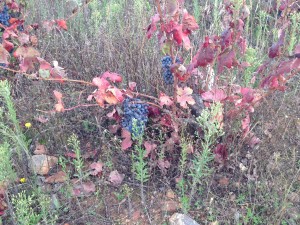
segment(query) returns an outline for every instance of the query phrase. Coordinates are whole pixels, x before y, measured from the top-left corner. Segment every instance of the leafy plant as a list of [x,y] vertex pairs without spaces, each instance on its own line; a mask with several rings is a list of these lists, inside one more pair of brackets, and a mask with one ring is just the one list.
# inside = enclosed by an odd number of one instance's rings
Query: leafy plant
[[2,184],[11,181],[16,180],[17,176],[15,171],[13,167],[13,164],[11,158],[11,154],[10,147],[8,143],[4,142],[5,143],[0,143],[0,184]]
[[9,82],[5,80],[4,81],[0,81],[0,97],[1,99],[2,97],[5,108],[2,108],[3,111],[1,112],[0,123],[0,132],[4,140],[12,147],[16,149],[20,159],[21,158],[23,153],[27,156],[28,156],[28,148],[31,141],[27,139],[22,130],[19,124],[19,121],[16,114],[16,109],[15,111],[13,100],[10,94],[10,92],[11,88]]
[[81,180],[83,177],[83,171],[84,161],[81,155],[80,142],[78,139],[78,136],[76,134],[72,134],[68,139],[68,146],[72,148],[72,149],[75,153],[76,158],[73,161],[73,163],[75,167],[77,174],[77,175]]
[[[131,155],[132,161],[132,170],[135,175],[135,177],[140,183],[140,189],[141,197],[143,205],[145,204],[144,187],[144,183],[148,181],[150,175],[148,171],[147,163],[145,160],[145,155],[146,151],[145,150],[142,146],[143,140],[141,135],[137,136],[134,136],[138,143],[135,146],[134,150]],[[133,127],[134,133],[139,133],[139,128],[138,128],[136,123],[136,119],[134,119],[133,122]]]
[[223,108],[220,102],[212,105],[210,109],[205,109],[202,113],[197,119],[197,121],[202,129],[203,133],[203,139],[201,143],[201,152],[196,152],[192,161],[194,163],[190,169],[189,177],[190,175],[192,179],[191,185],[191,189],[189,199],[190,205],[197,189],[197,185],[201,185],[202,178],[207,177],[213,169],[209,168],[209,164],[214,158],[213,152],[213,148],[216,144],[218,138],[224,134],[222,126],[222,118],[219,116],[222,115]]
[[26,225],[33,224],[31,225],[37,224],[42,221],[47,224],[55,224],[55,223],[57,219],[57,215],[53,214],[52,213],[50,209],[51,199],[46,195],[38,191],[37,193],[32,193],[30,194],[24,191],[22,191],[17,194],[13,196],[12,197],[12,202],[14,209],[16,219],[20,225]]

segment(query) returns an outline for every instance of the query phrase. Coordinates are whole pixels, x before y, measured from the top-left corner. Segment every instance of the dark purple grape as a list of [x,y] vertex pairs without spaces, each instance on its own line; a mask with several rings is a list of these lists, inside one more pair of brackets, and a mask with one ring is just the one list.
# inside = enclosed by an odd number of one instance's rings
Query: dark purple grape
[[[174,77],[172,73],[170,68],[172,64],[172,58],[170,56],[166,56],[164,57],[163,57],[161,61],[162,63],[163,77],[165,84],[170,85],[172,85],[174,82]],[[181,63],[180,59],[177,56],[176,61],[176,63]]]
[[123,103],[123,111],[122,126],[128,130],[133,136],[134,137],[138,137],[144,133],[145,126],[148,121],[148,104],[143,103],[142,104],[140,99],[136,98],[126,98]]

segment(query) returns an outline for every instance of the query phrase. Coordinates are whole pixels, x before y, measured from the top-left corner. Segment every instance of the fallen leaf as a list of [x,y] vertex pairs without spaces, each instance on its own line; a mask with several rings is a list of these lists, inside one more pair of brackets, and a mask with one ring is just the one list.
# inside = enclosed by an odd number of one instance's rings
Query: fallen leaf
[[144,146],[146,150],[145,156],[143,157],[148,157],[151,152],[157,148],[157,145],[154,143],[148,142],[150,141],[145,141],[144,144]]
[[45,183],[64,183],[68,178],[67,174],[65,172],[61,171],[58,172],[50,176],[45,179]]
[[92,181],[88,181],[86,182],[78,183],[74,184],[73,191],[73,195],[75,196],[79,196],[88,194],[92,193],[96,191],[96,187],[94,183]]
[[160,105],[163,106],[163,105],[170,106],[174,103],[173,102],[170,97],[161,92],[160,95],[159,99],[160,101]]
[[94,176],[96,176],[102,173],[103,167],[103,163],[99,162],[93,162],[89,167],[91,170],[90,174]]
[[122,136],[123,140],[121,146],[122,150],[126,150],[131,147],[133,143],[131,139],[131,133],[127,130],[124,128],[122,130]]
[[219,184],[222,186],[228,186],[229,182],[229,179],[225,177],[224,177],[219,180]]
[[109,176],[109,180],[112,184],[114,186],[119,186],[122,182],[125,176],[124,174],[120,174],[117,170],[115,170],[111,172]]

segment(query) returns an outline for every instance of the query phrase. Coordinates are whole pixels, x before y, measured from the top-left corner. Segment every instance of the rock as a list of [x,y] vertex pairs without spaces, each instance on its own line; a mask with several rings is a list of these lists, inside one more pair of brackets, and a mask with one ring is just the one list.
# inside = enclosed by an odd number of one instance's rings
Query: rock
[[180,206],[178,202],[172,200],[168,200],[164,202],[163,201],[162,208],[161,207],[162,211],[171,212],[173,212],[180,208]]
[[184,214],[176,213],[174,214],[173,214],[169,220],[170,224],[171,225],[201,225],[198,223],[194,220],[188,216]]
[[49,173],[50,169],[58,163],[58,158],[53,156],[43,155],[36,155],[32,156],[32,164],[34,172],[40,175],[45,175]]

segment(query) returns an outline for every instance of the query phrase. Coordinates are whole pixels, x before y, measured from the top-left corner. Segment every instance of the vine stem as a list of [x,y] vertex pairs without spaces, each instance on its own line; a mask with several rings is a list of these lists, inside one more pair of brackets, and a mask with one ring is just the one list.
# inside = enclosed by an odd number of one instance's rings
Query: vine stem
[[21,74],[29,78],[34,79],[48,81],[60,81],[60,82],[64,81],[68,82],[79,83],[91,86],[96,86],[93,83],[81,80],[65,79],[67,78],[62,79],[54,78],[47,78],[37,77],[31,74],[26,73],[19,70],[16,70],[8,68],[1,66],[0,67],[0,68],[11,72]]

